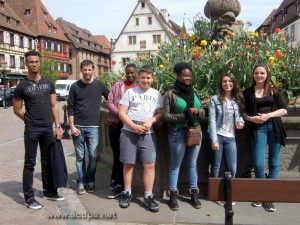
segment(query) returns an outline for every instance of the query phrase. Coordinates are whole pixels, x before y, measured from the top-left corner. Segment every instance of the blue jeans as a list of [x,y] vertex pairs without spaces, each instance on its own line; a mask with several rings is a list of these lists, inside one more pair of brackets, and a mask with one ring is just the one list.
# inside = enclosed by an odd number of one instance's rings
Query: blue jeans
[[186,129],[180,129],[174,128],[168,137],[170,150],[171,160],[170,164],[169,179],[169,187],[171,191],[176,191],[177,187],[179,172],[180,167],[185,154],[186,154],[186,160],[189,178],[190,186],[191,190],[192,189],[198,188],[198,178],[197,161],[200,150],[201,143],[200,141],[200,145],[192,146],[190,147],[186,146]]
[[51,158],[50,151],[51,146],[54,141],[53,130],[52,126],[45,127],[25,125],[24,135],[25,155],[23,174],[23,189],[25,201],[34,196],[33,181],[34,170],[36,163],[36,158],[38,145],[40,146],[41,162],[42,177],[43,189],[44,194],[56,194],[58,189],[54,189],[52,178]]
[[[99,128],[97,127],[78,127],[76,128],[80,130],[80,134],[81,135],[77,136],[72,135],[73,143],[75,148],[76,156],[76,165],[78,174],[77,183],[84,183],[82,184],[90,183],[94,183],[95,181],[95,177],[97,162],[97,152],[99,140]],[[87,149],[88,153],[88,164],[86,168],[85,149]]]
[[224,155],[224,159],[225,171],[231,172],[232,177],[235,177],[236,173],[237,163],[237,151],[236,142],[235,138],[231,138],[220,135],[217,135],[218,139],[219,146],[219,150],[211,150],[211,157],[212,161],[211,168],[211,177],[219,177],[221,162],[222,162],[222,158]]
[[253,164],[255,172],[255,178],[266,178],[265,171],[265,166],[266,148],[267,144],[269,150],[268,161],[269,171],[268,178],[275,179],[279,178],[280,158],[280,144],[275,139],[275,132],[274,127],[272,121],[268,122],[260,125],[258,125],[257,134],[258,139],[256,144],[253,142],[252,150],[253,156]]

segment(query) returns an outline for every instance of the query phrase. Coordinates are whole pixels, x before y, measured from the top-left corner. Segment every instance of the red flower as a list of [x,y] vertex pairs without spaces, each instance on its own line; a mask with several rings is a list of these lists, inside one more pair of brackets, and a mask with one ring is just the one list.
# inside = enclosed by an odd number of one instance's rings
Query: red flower
[[241,52],[238,52],[236,53],[240,56],[241,56],[245,55]]
[[276,58],[281,58],[283,55],[281,51],[277,51],[275,55]]
[[195,52],[197,53],[194,53],[193,57],[194,55],[194,58],[198,58],[197,59],[201,57],[199,56],[201,56],[199,52]]
[[111,64],[114,65],[116,64],[116,61],[114,60],[112,60]]
[[279,29],[281,28],[277,28],[273,31],[278,34],[281,30]]

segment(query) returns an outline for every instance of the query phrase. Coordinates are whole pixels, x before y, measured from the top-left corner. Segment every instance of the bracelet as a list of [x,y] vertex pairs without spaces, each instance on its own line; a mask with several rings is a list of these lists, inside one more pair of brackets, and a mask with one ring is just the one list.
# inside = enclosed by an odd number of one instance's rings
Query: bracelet
[[61,125],[55,125],[55,128],[61,128]]

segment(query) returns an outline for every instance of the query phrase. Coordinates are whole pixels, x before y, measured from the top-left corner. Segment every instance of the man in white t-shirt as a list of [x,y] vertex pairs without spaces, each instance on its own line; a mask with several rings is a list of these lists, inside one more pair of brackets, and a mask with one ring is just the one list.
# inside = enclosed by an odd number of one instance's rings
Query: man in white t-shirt
[[155,212],[159,211],[159,206],[154,200],[152,191],[155,177],[156,148],[157,144],[156,137],[152,125],[161,119],[162,113],[162,106],[163,102],[161,94],[155,89],[151,88],[151,84],[153,80],[153,72],[150,66],[143,66],[139,72],[138,78],[140,86],[129,89],[122,97],[120,101],[119,117],[124,124],[120,138],[120,160],[124,165],[123,173],[124,181],[124,191],[119,204],[121,208],[127,208],[130,204],[132,197],[131,191],[133,172],[136,161],[136,156],[139,155],[144,167],[144,184],[145,190],[144,201],[145,205],[151,212]]

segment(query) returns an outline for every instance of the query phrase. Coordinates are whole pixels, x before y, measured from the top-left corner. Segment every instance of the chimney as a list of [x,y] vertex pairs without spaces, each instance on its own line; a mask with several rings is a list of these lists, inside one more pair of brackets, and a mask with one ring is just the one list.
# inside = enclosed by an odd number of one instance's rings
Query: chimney
[[160,9],[160,12],[163,16],[166,21],[169,22],[169,14],[167,10],[165,9]]

